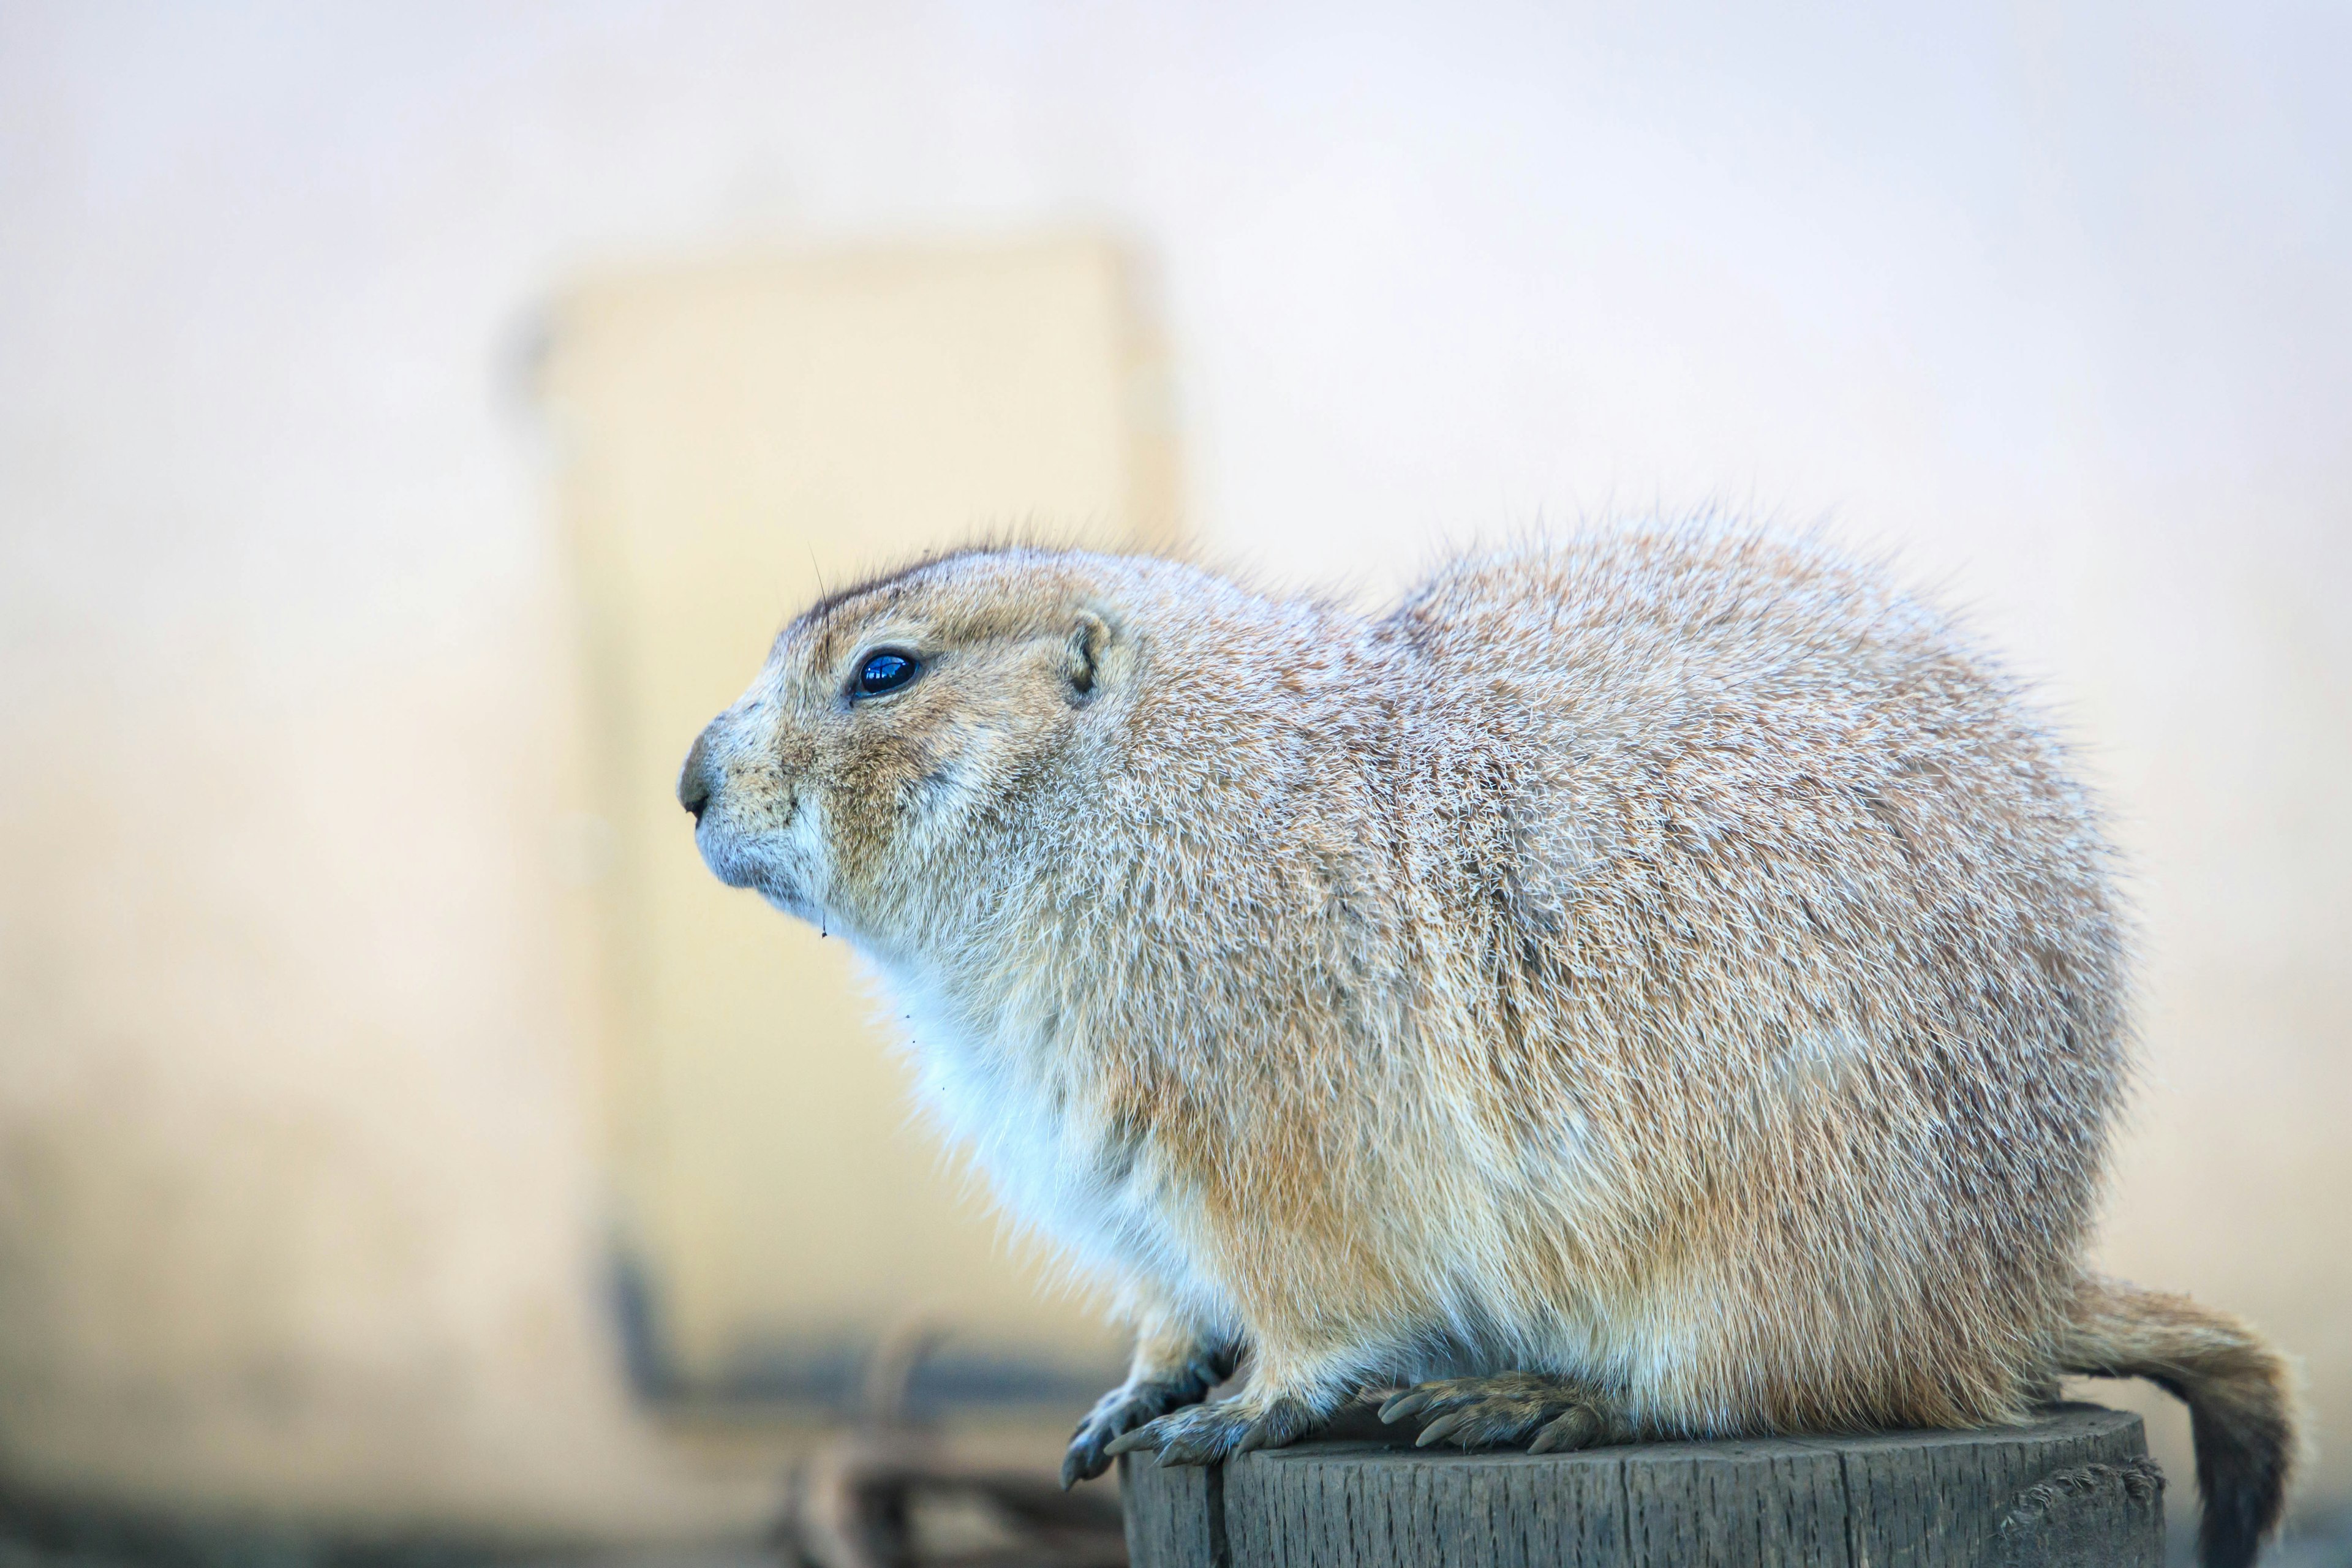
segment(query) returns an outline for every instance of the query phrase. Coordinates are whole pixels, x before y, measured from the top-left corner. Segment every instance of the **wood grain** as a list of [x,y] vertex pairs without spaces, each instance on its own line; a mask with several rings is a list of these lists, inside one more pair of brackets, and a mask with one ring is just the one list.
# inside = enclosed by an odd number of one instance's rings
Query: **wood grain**
[[1632,1446],[1556,1456],[1412,1449],[1407,1436],[1369,1432],[1362,1424],[1284,1450],[1254,1453],[1216,1469],[1161,1468],[1133,1455],[1120,1463],[1129,1549],[1136,1568],[1492,1568],[1574,1563],[1597,1568],[1711,1568],[1754,1564],[1842,1564],[1848,1568],[2152,1568],[2161,1561],[2162,1488],[2137,1415],[2078,1405],[2052,1406],[2037,1423],[2016,1429]]

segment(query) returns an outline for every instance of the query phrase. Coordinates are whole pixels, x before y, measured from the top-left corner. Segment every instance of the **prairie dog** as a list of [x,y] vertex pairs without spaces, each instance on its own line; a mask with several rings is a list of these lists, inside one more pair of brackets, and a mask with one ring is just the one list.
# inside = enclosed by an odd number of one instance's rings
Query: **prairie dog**
[[[1272,596],[1167,559],[989,548],[933,559],[824,598],[785,628],[753,685],[696,742],[678,786],[712,871],[855,942],[910,1016],[922,1092],[1013,1211],[1103,1286],[1137,1334],[1131,1372],[1076,1430],[1066,1481],[1137,1448],[1187,1464],[1297,1439],[1365,1390],[1402,1386],[1382,1414],[1425,1420],[1421,1440],[1557,1448],[1631,1438],[2013,1422],[2068,1372],[2152,1376],[2191,1406],[2210,1563],[2244,1563],[2278,1517],[2294,1441],[2286,1373],[2277,1353],[2232,1317],[2089,1274],[2081,1260],[2128,1052],[2126,929],[2096,810],[2017,686],[1931,608],[1816,542],[1711,526],[1598,532],[1455,561],[1383,616]],[[1239,1393],[1202,1401],[1240,1363]]]

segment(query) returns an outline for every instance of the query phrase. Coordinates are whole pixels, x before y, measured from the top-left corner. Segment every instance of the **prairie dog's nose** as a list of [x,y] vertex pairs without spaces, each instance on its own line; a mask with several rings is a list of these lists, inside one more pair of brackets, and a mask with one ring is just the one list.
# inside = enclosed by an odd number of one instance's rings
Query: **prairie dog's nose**
[[677,795],[681,805],[699,823],[717,781],[710,759],[710,729],[707,728],[698,737],[689,752],[678,780]]

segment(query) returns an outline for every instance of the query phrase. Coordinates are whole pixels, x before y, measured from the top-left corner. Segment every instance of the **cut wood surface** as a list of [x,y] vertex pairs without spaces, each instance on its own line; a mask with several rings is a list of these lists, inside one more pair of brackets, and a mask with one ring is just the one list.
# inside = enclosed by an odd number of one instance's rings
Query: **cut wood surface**
[[1354,1418],[1331,1436],[1208,1468],[1160,1468],[1141,1454],[1120,1461],[1129,1545],[1135,1568],[1353,1568],[1382,1564],[1491,1568],[1563,1563],[1620,1568],[1783,1563],[1941,1568],[1983,1565],[2153,1568],[2162,1561],[2162,1478],[2148,1457],[2139,1417],[2091,1405],[2064,1405],[2026,1426],[2007,1429],[1624,1446],[1561,1456],[1412,1448],[1410,1433],[1378,1433]]

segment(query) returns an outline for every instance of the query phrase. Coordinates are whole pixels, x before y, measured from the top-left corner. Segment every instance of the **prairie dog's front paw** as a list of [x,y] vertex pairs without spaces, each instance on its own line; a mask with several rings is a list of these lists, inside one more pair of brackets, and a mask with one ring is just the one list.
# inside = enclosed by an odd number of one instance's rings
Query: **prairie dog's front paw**
[[1060,1478],[1064,1489],[1104,1474],[1110,1463],[1109,1444],[1181,1403],[1199,1400],[1201,1393],[1191,1393],[1188,1400],[1180,1396],[1181,1390],[1167,1382],[1126,1384],[1104,1395],[1076,1428],[1062,1465]]
[[1104,1395],[1076,1427],[1062,1465],[1061,1482],[1066,1490],[1080,1480],[1097,1478],[1108,1468],[1114,1441],[1171,1410],[1196,1404],[1232,1371],[1234,1357],[1229,1349],[1206,1350],[1166,1377],[1130,1380]]
[[1210,1405],[1197,1405],[1157,1419],[1112,1441],[1106,1452],[1113,1456],[1142,1449],[1157,1450],[1160,1465],[1209,1465],[1257,1448],[1285,1447],[1320,1427],[1325,1421],[1302,1401],[1285,1395],[1261,1405],[1245,1394]]

